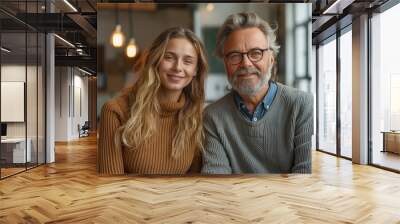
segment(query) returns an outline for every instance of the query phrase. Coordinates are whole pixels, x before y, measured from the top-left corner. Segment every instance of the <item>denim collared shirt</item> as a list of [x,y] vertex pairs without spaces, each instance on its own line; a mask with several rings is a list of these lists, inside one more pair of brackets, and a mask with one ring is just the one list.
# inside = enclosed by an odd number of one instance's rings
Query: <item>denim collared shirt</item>
[[238,93],[234,91],[234,96],[235,102],[241,113],[250,121],[255,122],[262,118],[266,113],[270,107],[275,97],[277,90],[277,85],[274,81],[270,81],[269,83],[269,87],[267,93],[264,98],[257,106],[253,114],[248,110],[242,99]]

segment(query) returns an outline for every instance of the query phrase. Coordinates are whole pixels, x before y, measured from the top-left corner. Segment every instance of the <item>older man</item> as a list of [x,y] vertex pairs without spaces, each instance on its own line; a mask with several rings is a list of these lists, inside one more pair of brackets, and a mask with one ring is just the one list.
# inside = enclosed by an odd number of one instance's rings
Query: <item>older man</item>
[[221,99],[206,108],[204,118],[205,144],[203,154],[203,162],[202,173],[207,174],[273,173],[311,173],[311,140],[313,132],[313,97],[309,94],[270,80],[272,68],[279,49],[274,31],[267,22],[263,20],[254,13],[240,13],[229,16],[219,31],[217,38],[217,55],[223,60],[228,78],[233,90]]

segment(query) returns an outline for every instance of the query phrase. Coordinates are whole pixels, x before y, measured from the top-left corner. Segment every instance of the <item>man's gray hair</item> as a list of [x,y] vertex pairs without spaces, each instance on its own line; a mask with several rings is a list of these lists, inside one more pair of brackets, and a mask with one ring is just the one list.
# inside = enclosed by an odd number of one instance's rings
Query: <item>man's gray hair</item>
[[259,17],[256,13],[250,12],[241,12],[243,13],[238,13],[230,15],[225,21],[219,31],[217,35],[216,55],[221,58],[223,58],[224,54],[223,50],[226,39],[232,32],[239,29],[250,28],[255,27],[260,29],[264,34],[269,44],[273,51],[275,58],[279,52],[280,47],[276,42],[276,37],[275,33],[276,29],[272,29],[268,22]]

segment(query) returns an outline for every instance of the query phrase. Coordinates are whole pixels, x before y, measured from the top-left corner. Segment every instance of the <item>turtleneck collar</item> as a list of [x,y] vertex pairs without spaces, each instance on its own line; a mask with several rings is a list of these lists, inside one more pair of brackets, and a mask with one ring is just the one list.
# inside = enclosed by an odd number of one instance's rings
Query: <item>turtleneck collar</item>
[[[163,116],[170,116],[176,114],[179,110],[183,108],[186,102],[186,99],[185,94],[182,93],[177,102],[173,99],[165,98],[167,99],[160,100],[160,110],[161,108],[160,115]],[[129,107],[130,109],[134,102],[136,97],[137,85],[132,86],[126,90],[126,94],[127,92],[128,94]]]
[[173,99],[166,99],[160,100],[160,106],[161,108],[160,115],[164,116],[168,116],[176,114],[178,111],[184,107],[186,100],[185,94],[182,93],[177,102]]

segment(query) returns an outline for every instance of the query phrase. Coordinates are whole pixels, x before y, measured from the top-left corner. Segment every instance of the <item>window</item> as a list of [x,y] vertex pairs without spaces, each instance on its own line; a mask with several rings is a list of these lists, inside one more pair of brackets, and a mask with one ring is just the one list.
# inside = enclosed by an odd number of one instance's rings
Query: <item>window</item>
[[328,152],[332,153],[336,153],[336,75],[336,40],[334,39],[324,44],[319,46],[318,51],[318,86],[318,149]]
[[340,136],[341,134],[340,141],[340,154],[345,157],[352,158],[352,34],[351,29],[340,36],[340,42],[340,123]]
[[[11,16],[1,12],[0,16],[2,20],[0,24],[0,80],[1,84],[0,87],[2,95],[0,99],[0,110],[3,115],[1,119],[2,127],[6,127],[5,131],[2,135],[2,140],[0,146],[0,178],[4,178],[37,166],[41,164],[45,163],[45,60],[46,56],[45,47],[45,34],[39,30],[27,26],[22,22],[17,20]],[[23,16],[25,12],[30,13],[39,13],[44,1],[36,1],[34,2],[18,2],[19,12]],[[1,6],[15,6],[15,2],[10,1]],[[18,109],[11,110],[11,106]],[[4,97],[13,95],[15,98],[8,97]],[[9,99],[15,99],[14,103]]]
[[[394,149],[400,149],[400,105],[399,101],[400,91],[400,66],[399,59],[400,46],[398,42],[400,38],[400,31],[394,27],[398,27],[398,21],[400,21],[400,6],[399,4],[381,13],[374,15],[371,20],[372,38],[371,58],[372,62],[371,81],[371,113],[372,163],[378,165],[393,169],[400,170],[400,155],[392,152],[394,150],[388,150],[388,144],[395,144]],[[385,139],[385,135],[394,135],[389,139]]]

